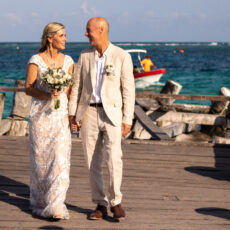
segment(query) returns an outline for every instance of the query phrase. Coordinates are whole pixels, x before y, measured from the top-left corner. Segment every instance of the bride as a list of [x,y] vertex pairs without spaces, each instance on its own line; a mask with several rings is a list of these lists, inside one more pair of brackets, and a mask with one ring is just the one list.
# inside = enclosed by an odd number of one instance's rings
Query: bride
[[[69,213],[64,203],[69,185],[70,158],[71,148],[71,135],[69,125],[67,108],[68,104],[68,98],[70,87],[66,87],[66,89],[60,92],[53,90],[41,81],[40,77],[48,68],[52,69],[61,67],[65,72],[73,73],[73,66],[74,62],[70,56],[63,54],[59,51],[65,49],[66,39],[66,32],[64,26],[59,23],[52,22],[45,27],[42,36],[41,47],[38,54],[34,55],[29,59],[26,77],[26,94],[33,97],[30,113],[29,135],[30,139],[30,204],[33,214],[46,218],[63,219],[69,219]],[[45,109],[50,102],[51,98],[59,97],[61,102],[59,109]]]

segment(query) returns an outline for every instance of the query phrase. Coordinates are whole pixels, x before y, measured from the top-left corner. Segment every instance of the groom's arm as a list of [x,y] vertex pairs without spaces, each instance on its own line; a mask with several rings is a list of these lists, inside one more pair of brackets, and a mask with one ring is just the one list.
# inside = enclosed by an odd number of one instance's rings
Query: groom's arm
[[135,86],[133,72],[133,65],[132,60],[130,54],[126,53],[123,60],[121,71],[121,85],[122,89],[123,109],[123,117],[122,122],[123,130],[127,130],[127,127],[125,126],[129,126],[131,128],[133,117],[134,112],[135,96]]
[[71,91],[69,103],[69,115],[70,117],[74,117],[76,114],[77,108],[81,93],[82,87],[82,73],[81,75],[82,67],[82,56],[80,55],[79,59],[76,65],[75,66],[74,71],[75,69],[74,76],[74,82]]

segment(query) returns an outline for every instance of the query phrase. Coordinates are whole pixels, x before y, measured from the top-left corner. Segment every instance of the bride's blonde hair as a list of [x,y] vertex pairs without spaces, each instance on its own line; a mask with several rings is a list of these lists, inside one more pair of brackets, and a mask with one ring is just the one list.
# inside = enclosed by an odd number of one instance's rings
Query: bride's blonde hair
[[53,37],[57,31],[58,32],[60,30],[65,28],[63,24],[55,22],[50,22],[52,23],[47,24],[44,29],[43,32],[43,34],[41,40],[41,49],[40,47],[39,52],[44,52],[47,48],[49,43],[48,41],[48,37]]

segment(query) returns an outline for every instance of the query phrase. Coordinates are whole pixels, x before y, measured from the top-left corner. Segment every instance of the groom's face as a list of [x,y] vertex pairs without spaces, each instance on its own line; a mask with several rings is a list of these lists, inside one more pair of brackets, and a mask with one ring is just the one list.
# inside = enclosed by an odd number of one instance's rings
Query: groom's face
[[88,37],[90,44],[91,45],[96,47],[97,46],[100,39],[100,31],[98,27],[96,26],[95,22],[91,21],[89,21],[86,28],[85,36]]

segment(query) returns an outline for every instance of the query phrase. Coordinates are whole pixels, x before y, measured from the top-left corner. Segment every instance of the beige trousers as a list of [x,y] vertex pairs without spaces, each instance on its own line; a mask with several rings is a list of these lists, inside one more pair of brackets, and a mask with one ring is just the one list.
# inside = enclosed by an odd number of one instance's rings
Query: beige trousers
[[[92,200],[94,203],[106,206],[110,203],[111,207],[121,203],[122,198],[122,194],[120,190],[122,178],[122,171],[123,165],[122,161],[121,138],[121,127],[115,127],[111,122],[105,113],[102,107],[95,108],[89,106],[82,120],[82,124],[81,131],[83,147],[84,153],[89,171],[90,182],[91,186],[92,194]],[[108,167],[109,175],[109,194],[108,199],[104,192],[103,178],[102,171],[102,165],[103,155],[105,159]]]

